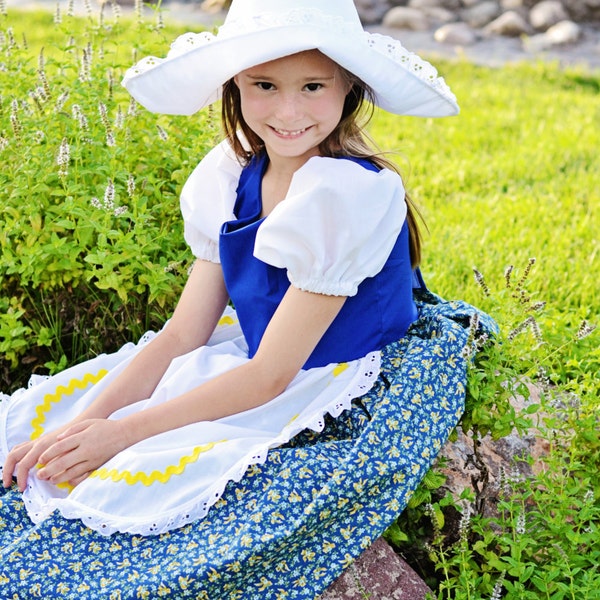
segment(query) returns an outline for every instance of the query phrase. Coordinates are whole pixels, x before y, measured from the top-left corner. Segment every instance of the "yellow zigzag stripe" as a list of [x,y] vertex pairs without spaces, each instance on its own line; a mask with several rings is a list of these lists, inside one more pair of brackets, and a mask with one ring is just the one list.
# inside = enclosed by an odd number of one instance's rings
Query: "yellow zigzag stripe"
[[338,377],[340,375],[346,370],[347,370],[349,366],[348,363],[340,363],[334,368],[333,373],[334,377]]
[[223,317],[219,320],[218,325],[234,325],[236,322],[233,318],[229,316],[224,316],[226,317]]
[[90,478],[95,477],[104,480],[110,479],[116,483],[123,480],[129,485],[134,485],[141,482],[144,486],[149,486],[155,482],[166,483],[175,475],[181,475],[184,471],[187,465],[191,464],[197,461],[200,455],[213,449],[216,445],[228,441],[222,440],[217,442],[213,442],[202,446],[195,447],[191,455],[183,456],[180,460],[178,465],[173,465],[169,466],[162,472],[157,470],[153,471],[149,474],[140,471],[134,474],[127,470],[121,471],[114,469],[109,470],[105,468],[101,468],[91,473]]
[[88,373],[81,379],[72,379],[67,386],[60,385],[56,388],[55,393],[46,394],[43,399],[43,403],[37,406],[35,410],[37,416],[32,420],[31,425],[33,430],[30,436],[30,440],[35,440],[44,433],[43,425],[46,419],[46,414],[51,410],[51,404],[60,402],[64,396],[72,395],[76,389],[84,389],[90,384],[95,384],[108,374],[108,370],[102,369],[96,375]]

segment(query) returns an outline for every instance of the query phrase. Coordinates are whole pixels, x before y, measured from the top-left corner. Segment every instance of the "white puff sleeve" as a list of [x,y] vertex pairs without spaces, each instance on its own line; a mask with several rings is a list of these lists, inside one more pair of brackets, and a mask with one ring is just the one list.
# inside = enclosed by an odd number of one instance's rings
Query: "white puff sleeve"
[[224,141],[209,152],[196,167],[186,182],[181,192],[180,201],[181,210],[184,221],[184,238],[196,257],[212,262],[220,262],[218,241],[221,225],[226,221],[234,219],[233,211],[238,183],[242,168],[228,142]]
[[265,220],[258,230],[254,252],[257,258],[276,267],[287,269],[290,282],[299,289],[330,295],[354,296],[361,281],[377,274],[384,266],[394,246],[406,217],[405,191],[400,176],[390,170],[372,171],[350,160],[314,157],[295,173],[286,197]]

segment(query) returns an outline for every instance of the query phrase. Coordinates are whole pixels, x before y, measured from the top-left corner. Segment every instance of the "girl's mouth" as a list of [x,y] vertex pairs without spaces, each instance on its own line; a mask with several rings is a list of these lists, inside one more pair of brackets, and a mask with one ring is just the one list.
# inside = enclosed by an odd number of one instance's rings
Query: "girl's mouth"
[[287,138],[295,138],[300,136],[307,131],[310,127],[306,127],[302,129],[291,131],[287,130],[283,130],[275,127],[271,127],[276,134],[282,137]]

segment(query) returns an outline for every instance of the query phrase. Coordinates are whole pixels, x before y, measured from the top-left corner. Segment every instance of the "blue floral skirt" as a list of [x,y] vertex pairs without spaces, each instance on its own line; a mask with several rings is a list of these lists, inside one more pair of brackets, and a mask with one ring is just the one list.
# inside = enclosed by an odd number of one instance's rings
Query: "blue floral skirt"
[[143,536],[119,533],[103,537],[78,521],[65,519],[57,511],[36,526],[29,519],[17,488],[0,491],[0,598],[56,598],[87,599],[190,598],[211,600],[256,599],[312,599],[321,593],[396,520],[459,420],[464,406],[470,323],[474,314],[479,316],[479,328],[492,333],[496,327],[491,319],[463,302],[445,302],[427,292],[420,292],[419,317],[405,338],[383,349],[380,376],[371,390],[337,418],[327,417],[322,432],[304,431],[284,445],[270,450],[264,463],[251,466],[239,482],[231,481],[220,499],[204,518],[159,536]]

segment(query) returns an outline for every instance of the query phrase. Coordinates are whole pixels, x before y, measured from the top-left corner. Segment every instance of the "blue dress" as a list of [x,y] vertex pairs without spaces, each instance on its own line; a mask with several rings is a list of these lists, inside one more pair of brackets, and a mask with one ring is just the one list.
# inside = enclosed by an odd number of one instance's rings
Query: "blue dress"
[[[374,301],[364,290],[377,289],[376,296],[390,285],[409,295],[408,309],[391,310],[399,316],[372,336],[355,336],[361,341],[348,344],[347,364],[329,360],[338,356],[339,339],[362,328],[367,311],[350,312],[339,321],[340,331],[313,353],[299,386],[318,373],[327,391],[336,386],[338,378],[327,379],[328,373],[358,369],[355,377],[366,377],[368,391],[360,395],[360,386],[334,411],[329,399],[317,410],[318,420],[297,431],[284,413],[293,398],[261,417],[265,422],[282,410],[284,425],[259,461],[242,462],[244,470],[236,476],[226,476],[213,502],[195,517],[167,523],[159,535],[144,535],[117,530],[106,536],[95,522],[88,528],[86,518],[69,514],[60,503],[85,504],[84,483],[55,501],[57,509],[33,523],[21,495],[15,488],[0,491],[0,598],[111,598],[288,599],[312,599],[322,591],[398,517],[462,414],[466,381],[468,324],[476,309],[461,302],[446,303],[421,287],[414,290],[403,226],[382,268],[398,269],[399,278],[374,276],[346,302]],[[213,347],[249,356],[260,338],[262,316],[254,319],[253,301],[242,308],[248,289],[264,275],[276,281],[274,297],[281,297],[295,273],[261,265],[253,253],[238,254],[236,238],[257,234],[261,221],[255,200],[262,169],[254,166],[246,171],[236,191],[236,219],[223,220],[220,238],[221,259],[232,298],[240,297],[242,337],[217,338]],[[44,415],[49,421],[58,410],[82,402],[104,380],[69,389],[71,403],[53,402],[68,379],[59,375],[37,384],[49,391],[53,409]],[[90,481],[89,496],[115,495],[111,487],[124,483],[109,474],[124,473],[116,467]],[[142,513],[151,496],[168,492],[176,476],[156,492],[152,486],[134,482],[132,501]],[[237,290],[230,272],[244,263],[248,268],[245,290]],[[110,371],[116,368],[131,348],[98,360]],[[10,414],[9,408],[32,392],[0,402],[0,416]],[[192,460],[179,479],[200,479],[205,465],[194,475]],[[481,313],[479,326],[492,332],[495,324]],[[230,421],[217,425],[227,431],[240,428],[240,422]],[[369,369],[364,354],[377,357],[377,366]],[[85,363],[81,374],[96,369]],[[383,305],[395,305],[392,296]],[[223,317],[233,321],[234,312]]]
[[[404,336],[411,323],[416,319],[417,313],[412,293],[414,279],[410,260],[408,227],[405,221],[383,267],[375,276],[367,278],[359,285],[356,295],[347,299],[341,311],[315,348],[304,368],[320,367],[333,363],[356,360]],[[268,157],[264,154],[255,158],[243,171],[240,178],[234,212],[236,219],[223,224],[220,234],[220,254],[227,288],[236,310],[242,330],[249,346],[249,357],[254,355],[267,326],[290,284],[286,269],[274,267],[253,256],[257,231],[265,218],[260,218],[262,207],[260,190],[263,176],[268,164]],[[364,168],[373,171],[379,170],[367,160],[353,159]]]

